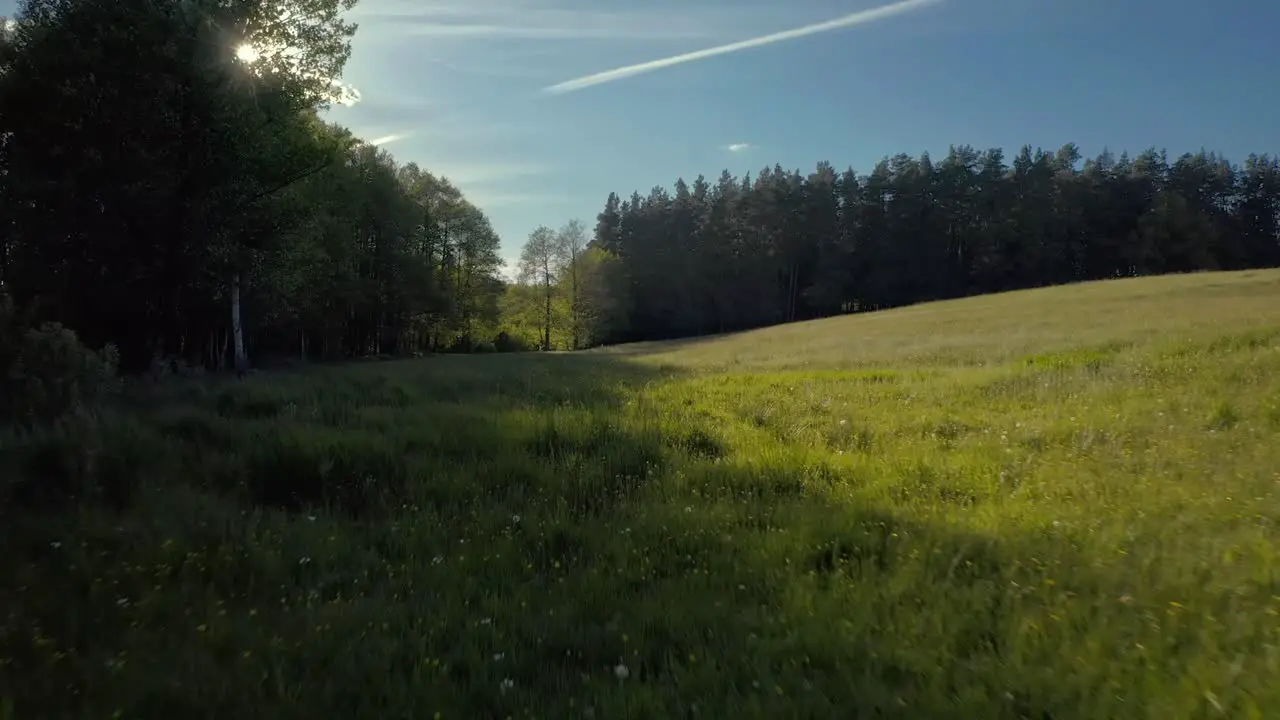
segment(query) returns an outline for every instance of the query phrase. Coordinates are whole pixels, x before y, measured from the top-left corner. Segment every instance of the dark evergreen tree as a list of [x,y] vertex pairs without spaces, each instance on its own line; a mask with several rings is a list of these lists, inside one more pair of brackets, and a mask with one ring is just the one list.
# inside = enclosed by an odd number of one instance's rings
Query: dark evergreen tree
[[1105,151],[1083,162],[1079,148],[1071,142],[1052,153],[1025,145],[1009,164],[1002,150],[953,146],[941,161],[901,154],[881,161],[868,174],[838,173],[825,161],[807,176],[775,166],[737,180],[726,170],[711,188],[700,178],[692,188],[678,180],[672,196],[660,187],[622,203],[611,193],[597,225],[595,245],[611,250],[611,280],[597,280],[614,307],[625,305],[626,331],[596,333],[596,339],[637,340],[726,331],[945,298],[1087,280],[1174,272],[1280,266],[1280,163],[1270,156],[1250,156],[1242,169],[1211,153],[1184,154],[1171,164],[1165,152],[1150,148],[1134,158]]

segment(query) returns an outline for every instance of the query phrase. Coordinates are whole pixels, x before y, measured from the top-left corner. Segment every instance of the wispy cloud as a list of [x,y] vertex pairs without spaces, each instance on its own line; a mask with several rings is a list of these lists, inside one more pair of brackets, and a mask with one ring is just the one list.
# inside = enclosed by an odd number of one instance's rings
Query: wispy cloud
[[469,3],[445,4],[425,2],[386,4],[352,12],[351,16],[365,25],[385,23],[403,34],[444,38],[489,39],[532,39],[555,40],[642,39],[653,40],[706,38],[708,23],[696,23],[685,17],[672,18],[669,13],[634,13],[552,8],[521,0],[505,0],[490,2],[476,1]]
[[703,33],[681,30],[638,27],[624,23],[600,25],[587,24],[554,26],[538,25],[522,26],[491,24],[433,23],[421,23],[405,28],[406,33],[419,36],[440,37],[503,39],[581,40],[626,39],[667,40],[676,39],[693,39],[705,37]]
[[[452,161],[462,166],[471,166],[479,162],[495,171],[515,169],[515,174],[524,176],[537,167],[510,162],[517,159],[524,159],[530,148],[541,136],[537,125],[519,121],[516,115],[508,117],[477,116],[473,113],[421,103],[407,102],[402,98],[371,92],[372,98],[355,106],[332,109],[328,117],[350,129],[355,136],[368,139],[398,136],[396,141],[397,154],[404,152],[435,163]],[[499,162],[483,163],[490,159]]]
[[436,65],[457,73],[478,75],[505,78],[534,78],[547,76],[548,72],[529,67],[527,63],[522,65],[513,63],[508,66],[495,68],[471,64],[461,64],[434,57],[427,57],[423,56],[422,60]]
[[409,136],[409,133],[393,133],[377,137],[368,141],[369,145],[380,146],[385,145],[405,138]]
[[549,206],[561,206],[575,202],[578,198],[547,193],[535,193],[515,191],[489,190],[482,188],[474,188],[469,192],[463,188],[466,195],[473,203],[487,210],[502,208],[527,207],[534,207],[545,208]]
[[752,148],[751,143],[732,143],[724,148],[730,152],[737,153],[745,151]]
[[865,24],[919,10],[939,3],[944,0],[903,0],[895,3],[850,14],[828,21],[661,59],[622,67],[573,79],[544,88],[547,93],[560,94],[574,91],[677,65],[835,30]]
[[457,2],[440,2],[432,0],[380,0],[376,2],[358,4],[346,15],[361,20],[372,18],[470,17],[475,16],[499,16],[517,12],[525,12],[538,9],[537,0],[461,0]]
[[431,164],[432,171],[450,179],[461,187],[468,186],[488,186],[519,178],[524,178],[544,174],[550,170],[544,165],[533,163],[509,162],[452,162],[441,158],[434,160]]

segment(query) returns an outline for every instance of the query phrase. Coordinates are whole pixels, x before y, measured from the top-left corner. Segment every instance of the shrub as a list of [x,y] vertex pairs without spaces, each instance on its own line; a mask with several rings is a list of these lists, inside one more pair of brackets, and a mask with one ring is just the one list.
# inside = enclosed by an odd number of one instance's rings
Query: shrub
[[485,354],[497,352],[496,346],[494,342],[486,341],[481,341],[472,348],[472,353]]
[[7,298],[0,298],[0,393],[0,421],[27,425],[55,420],[89,407],[120,387],[116,374],[119,357],[114,345],[95,351],[83,345],[73,331],[57,323],[47,322],[37,327],[26,327]]
[[503,353],[512,352],[526,352],[532,350],[531,346],[521,339],[504,331],[499,333],[492,344],[497,352]]

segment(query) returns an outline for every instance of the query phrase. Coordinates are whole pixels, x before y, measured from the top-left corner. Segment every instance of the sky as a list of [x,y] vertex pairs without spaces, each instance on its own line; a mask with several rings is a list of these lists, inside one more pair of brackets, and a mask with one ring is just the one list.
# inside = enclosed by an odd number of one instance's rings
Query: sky
[[[1239,162],[1251,152],[1280,152],[1280,97],[1273,88],[1280,62],[1280,3],[1268,0],[703,0],[363,0],[347,17],[360,25],[342,81],[359,90],[360,103],[334,107],[327,116],[406,161],[449,178],[490,217],[503,242],[503,256],[513,261],[531,230],[579,218],[590,228],[611,190],[625,196],[728,169],[737,175],[775,164],[807,171],[823,160],[866,173],[880,157],[903,152],[941,157],[952,144],[1005,148],[1011,156],[1023,143],[1050,149],[1075,141],[1085,154],[1162,147],[1174,155],[1206,147]],[[11,9],[15,0],[0,0],[0,15]]]

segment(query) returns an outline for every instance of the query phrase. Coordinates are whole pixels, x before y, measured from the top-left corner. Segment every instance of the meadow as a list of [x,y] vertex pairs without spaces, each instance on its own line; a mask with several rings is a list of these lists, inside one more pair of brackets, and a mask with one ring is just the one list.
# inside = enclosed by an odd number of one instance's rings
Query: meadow
[[200,718],[1122,718],[1275,717],[1280,686],[1280,270],[1111,281],[936,303],[721,336],[569,353],[445,357],[351,364],[135,390],[120,407],[0,441],[6,474],[0,536],[0,718]]

